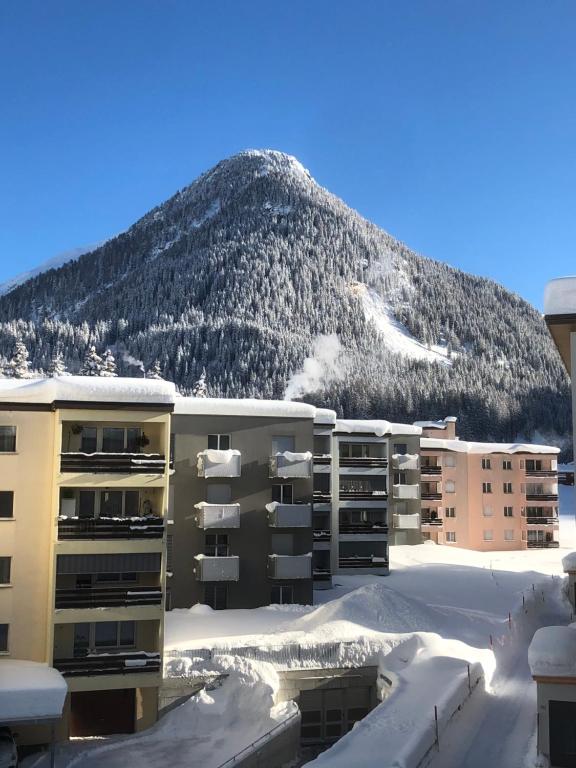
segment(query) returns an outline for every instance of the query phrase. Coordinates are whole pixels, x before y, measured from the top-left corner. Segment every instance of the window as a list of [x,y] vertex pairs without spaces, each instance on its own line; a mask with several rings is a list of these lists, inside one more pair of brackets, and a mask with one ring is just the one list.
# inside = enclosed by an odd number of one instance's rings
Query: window
[[96,583],[137,583],[138,579],[136,572],[126,572],[124,573],[100,573],[95,576]]
[[8,519],[13,518],[13,513],[14,491],[0,491],[0,519]]
[[510,529],[506,529],[508,530],[504,530],[504,540],[507,541],[513,541],[514,539],[514,530]]
[[455,543],[456,541],[456,533],[447,531],[445,535],[447,539],[445,539],[447,543]]
[[512,484],[511,482],[507,482],[503,483],[503,492],[506,494],[511,494],[513,493]]
[[0,426],[0,453],[11,453],[16,451],[16,426]]
[[454,493],[455,491],[455,482],[452,480],[446,480],[444,488],[445,488],[445,492],[450,493]]
[[124,438],[125,432],[123,428],[112,428],[108,427],[103,429],[102,440],[102,452],[111,452],[119,453],[124,451]]
[[513,507],[511,506],[505,506],[504,509],[504,517],[513,517]]
[[95,453],[97,450],[97,429],[94,427],[83,427],[81,434],[80,451],[84,453]]
[[493,532],[490,528],[490,530],[484,530],[483,533],[483,540],[486,541],[492,541],[493,539]]
[[482,485],[482,492],[486,494],[491,493],[492,493],[492,484],[489,482],[483,482]]
[[167,534],[166,541],[166,567],[167,571],[172,572],[173,570],[173,534]]
[[93,642],[96,649],[100,648],[135,647],[135,622],[131,621],[123,622],[99,622],[93,625]]
[[507,459],[502,461],[502,466],[503,470],[512,470],[512,461]]
[[230,484],[218,483],[209,484],[206,489],[206,499],[209,504],[229,504],[232,496],[232,488]]
[[447,453],[444,458],[444,466],[447,467],[455,467],[456,465],[456,458],[453,454]]
[[5,624],[0,624],[0,653],[8,653],[8,634],[9,626],[6,622]]
[[456,508],[454,507],[447,507],[445,510],[445,517],[448,518],[455,518],[456,516]]
[[482,469],[486,470],[490,470],[491,468],[491,459],[489,458],[482,458]]
[[525,463],[525,467],[527,471],[542,471],[542,460],[526,459]]
[[272,484],[272,501],[277,502],[283,504],[293,504],[293,488],[292,484]]
[[408,453],[408,448],[407,444],[401,443],[394,443],[393,446],[393,454],[399,454],[404,455]]
[[229,539],[228,534],[205,534],[205,542],[204,553],[206,556],[219,557],[224,557],[229,555]]
[[493,515],[493,511],[491,506],[484,506],[483,509],[483,516],[485,517],[489,517]]
[[11,561],[11,557],[0,557],[0,584],[5,585],[10,585]]
[[140,508],[140,504],[139,491],[115,491],[102,491],[100,495],[100,509],[99,516],[106,518],[133,517],[139,516]]
[[81,518],[95,518],[95,512],[96,492],[94,491],[80,490],[78,500],[79,500],[78,515]]
[[293,604],[294,600],[292,585],[276,585],[271,588],[271,604]]
[[295,452],[295,438],[292,434],[287,436],[272,436],[272,455],[276,455],[278,453],[291,452]]
[[341,458],[365,458],[369,457],[369,444],[353,443],[348,443],[344,442],[339,444],[339,454]]
[[204,604],[209,606],[215,610],[224,610],[228,608],[227,593],[227,584],[206,584],[204,588]]
[[407,484],[407,473],[403,471],[401,472],[395,472],[394,475],[394,484]]
[[231,442],[230,435],[224,434],[212,434],[208,436],[208,449],[217,450],[229,450]]

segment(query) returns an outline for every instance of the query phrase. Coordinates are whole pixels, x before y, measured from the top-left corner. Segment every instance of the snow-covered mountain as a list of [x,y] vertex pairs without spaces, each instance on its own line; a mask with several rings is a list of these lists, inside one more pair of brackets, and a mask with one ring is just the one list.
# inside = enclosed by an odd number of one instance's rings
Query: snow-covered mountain
[[43,262],[38,266],[29,270],[22,272],[0,284],[0,295],[4,295],[16,287],[24,283],[30,279],[51,269],[56,269],[63,265],[80,257],[80,256],[91,252],[101,245],[101,243],[96,243],[90,246],[84,246],[73,248],[52,257]]
[[287,383],[323,335],[337,336],[343,348],[321,391],[306,395],[319,404],[332,405],[349,417],[378,415],[397,420],[460,414],[463,437],[529,438],[535,428],[552,439],[567,434],[570,421],[567,379],[541,317],[527,302],[493,282],[422,257],[369,222],[316,183],[296,159],[277,151],[246,151],[223,161],[134,224],[130,229],[75,260],[31,278],[0,298],[0,354],[7,355],[18,332],[25,338],[35,367],[46,368],[55,345],[61,345],[71,370],[78,367],[88,344],[116,346],[121,373],[138,373],[128,360],[143,360],[146,366],[159,357],[166,375],[188,390],[205,365],[212,395],[282,397]]

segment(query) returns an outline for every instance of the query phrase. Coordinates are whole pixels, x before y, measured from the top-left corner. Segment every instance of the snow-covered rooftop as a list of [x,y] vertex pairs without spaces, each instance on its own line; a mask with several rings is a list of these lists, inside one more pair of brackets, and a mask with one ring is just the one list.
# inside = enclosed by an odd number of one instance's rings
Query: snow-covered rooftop
[[551,315],[565,315],[576,314],[576,276],[570,276],[555,279],[549,282],[545,287],[544,300],[544,314],[548,316]]
[[457,422],[457,417],[448,416],[441,420],[435,421],[434,420],[428,421],[417,421],[413,422],[414,425],[426,429],[446,429],[448,424]]
[[562,564],[564,572],[576,572],[576,552],[571,552],[562,558]]
[[235,415],[261,417],[286,418],[307,418],[314,419],[317,410],[314,406],[304,403],[281,400],[239,399],[212,398],[176,397],[174,413],[178,415],[211,415],[230,416]]
[[336,422],[337,415],[335,411],[329,409],[321,408],[316,408],[316,414],[314,420],[316,424],[329,425],[334,425]]
[[421,448],[426,449],[447,450],[464,453],[473,454],[501,453],[512,454],[520,453],[543,454],[556,454],[560,453],[560,449],[556,447],[543,445],[515,443],[494,443],[472,442],[460,440],[448,440],[437,438],[429,438],[423,437],[421,440]]
[[59,376],[59,377],[28,379],[0,379],[0,402],[51,403],[55,401],[86,401],[172,404],[175,399],[175,384],[161,380],[139,378],[72,376]]
[[409,435],[421,435],[422,431],[420,427],[413,425],[397,423],[392,423],[385,420],[359,420],[339,419],[336,421],[335,432],[348,433],[373,434],[379,437],[386,435],[394,435],[398,434]]
[[0,722],[17,722],[38,719],[60,719],[68,688],[64,679],[58,671],[45,664],[30,661],[5,659],[0,661]]
[[575,624],[568,626],[551,626],[538,629],[534,635],[528,651],[528,659],[532,675],[537,676],[555,677],[564,676],[576,677],[576,633]]

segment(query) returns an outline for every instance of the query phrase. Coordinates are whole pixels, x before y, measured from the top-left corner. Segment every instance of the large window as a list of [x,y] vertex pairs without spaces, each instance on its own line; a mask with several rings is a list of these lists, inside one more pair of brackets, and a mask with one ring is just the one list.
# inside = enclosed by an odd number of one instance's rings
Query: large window
[[89,490],[79,490],[78,495],[78,516],[82,518],[91,518],[100,517],[105,518],[136,517],[140,516],[140,496],[138,490],[105,490],[101,491]]
[[16,426],[0,426],[0,453],[11,453],[16,451]]
[[271,598],[270,600],[271,604],[293,604],[294,600],[293,589],[292,585],[276,585],[271,588]]
[[292,435],[284,435],[282,436],[272,436],[272,454],[273,456],[279,453],[290,452],[295,452],[295,437]]
[[369,457],[370,446],[367,444],[342,442],[339,446],[339,455],[343,458],[365,458]]
[[118,622],[79,623],[74,625],[74,655],[81,655],[91,650],[102,650],[116,648],[134,648],[136,643],[136,626],[134,621]]
[[5,585],[10,584],[11,566],[11,557],[0,557],[0,584]]
[[209,434],[208,437],[208,449],[215,450],[229,450],[231,444],[230,435],[224,434]]
[[8,644],[9,624],[5,623],[0,624],[0,653],[8,653]]
[[228,606],[227,596],[228,592],[226,584],[214,584],[210,583],[205,585],[204,590],[204,603],[215,610],[225,610]]
[[541,471],[543,467],[542,466],[542,461],[533,459],[526,459],[525,466],[526,470],[531,471]]
[[272,484],[272,501],[284,504],[293,504],[293,485],[284,483],[285,484]]
[[229,555],[229,539],[228,534],[205,534],[205,542],[204,553],[206,556],[219,557],[225,557]]
[[0,491],[0,519],[8,519],[13,518],[13,513],[14,495],[13,491]]

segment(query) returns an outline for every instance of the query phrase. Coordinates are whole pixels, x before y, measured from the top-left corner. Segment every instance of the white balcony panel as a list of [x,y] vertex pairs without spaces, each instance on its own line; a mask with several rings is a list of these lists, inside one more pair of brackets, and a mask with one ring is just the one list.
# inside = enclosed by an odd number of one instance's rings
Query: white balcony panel
[[271,477],[284,478],[307,478],[311,477],[312,471],[312,455],[310,452],[298,453],[287,451],[273,455],[270,460],[270,473]]
[[309,528],[312,524],[312,511],[311,504],[302,503],[300,504],[284,504],[273,502],[265,506],[268,512],[269,525],[273,527],[300,527]]
[[215,477],[239,477],[241,473],[241,453],[237,450],[220,450],[208,449],[197,454],[197,467],[199,476],[208,478]]
[[240,528],[240,504],[211,504],[204,502],[194,505],[199,511],[197,518],[199,527],[203,529],[218,528]]
[[392,465],[395,470],[419,470],[419,454],[394,454],[392,457]]
[[303,555],[269,555],[270,577],[276,579],[308,579],[312,578],[312,555],[311,553]]
[[420,484],[394,484],[393,487],[393,495],[395,499],[420,499]]
[[238,581],[239,577],[239,556],[210,556],[198,555],[195,557],[196,563],[196,575],[198,580],[203,581]]
[[394,528],[399,529],[408,529],[412,530],[420,528],[420,514],[394,514],[393,516]]

